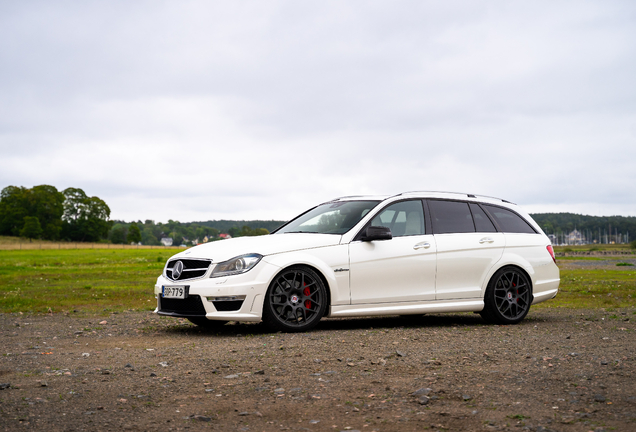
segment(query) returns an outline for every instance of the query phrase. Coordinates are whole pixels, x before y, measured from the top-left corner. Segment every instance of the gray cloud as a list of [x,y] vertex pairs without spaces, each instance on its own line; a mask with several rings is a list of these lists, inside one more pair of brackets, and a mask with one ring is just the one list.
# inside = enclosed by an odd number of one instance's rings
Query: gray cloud
[[595,214],[636,214],[636,175],[633,168],[636,155],[636,5],[626,1],[501,3],[495,2],[289,2],[115,2],[25,2],[0,4],[0,150],[3,154],[0,186],[46,184],[81,187],[109,202],[115,218],[133,219],[288,218],[314,203],[340,195],[396,192],[416,189],[457,190],[502,196],[536,211],[572,211]]

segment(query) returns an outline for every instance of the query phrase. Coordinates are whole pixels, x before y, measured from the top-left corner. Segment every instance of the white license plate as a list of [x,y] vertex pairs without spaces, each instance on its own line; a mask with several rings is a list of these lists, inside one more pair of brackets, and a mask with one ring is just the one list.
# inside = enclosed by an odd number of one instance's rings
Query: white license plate
[[163,286],[162,297],[164,298],[185,299],[186,295],[186,290],[185,286]]

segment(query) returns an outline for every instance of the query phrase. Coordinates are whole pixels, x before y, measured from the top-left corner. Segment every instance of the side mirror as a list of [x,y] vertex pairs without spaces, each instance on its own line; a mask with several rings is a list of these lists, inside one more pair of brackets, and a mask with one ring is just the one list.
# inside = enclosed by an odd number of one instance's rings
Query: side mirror
[[368,226],[361,238],[359,238],[363,241],[388,240],[392,239],[392,234],[390,228],[382,226]]

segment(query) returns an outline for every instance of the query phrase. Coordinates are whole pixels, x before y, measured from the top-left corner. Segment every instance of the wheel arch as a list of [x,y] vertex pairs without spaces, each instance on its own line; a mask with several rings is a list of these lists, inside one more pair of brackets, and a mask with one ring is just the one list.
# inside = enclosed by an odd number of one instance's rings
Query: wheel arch
[[289,269],[293,267],[307,268],[311,270],[317,274],[326,288],[327,300],[327,308],[325,314],[327,317],[331,303],[331,291],[332,289],[327,279],[321,270],[317,267],[311,264],[307,263],[291,263],[283,267],[280,267],[273,277],[269,283],[267,290],[269,290],[273,281],[277,279],[280,275]]
[[504,260],[502,259],[495,265],[491,268],[484,280],[482,284],[481,290],[481,294],[482,298],[485,296],[487,288],[495,274],[500,270],[506,267],[513,267],[518,269],[527,277],[530,282],[531,288],[531,295],[534,290],[535,281],[533,267],[528,263],[522,260],[518,261],[508,260]]
[[336,275],[331,267],[322,260],[311,254],[307,253],[300,254],[296,253],[292,260],[287,254],[282,254],[271,257],[268,262],[278,267],[277,271],[272,276],[268,284],[268,290],[273,280],[284,271],[289,268],[298,266],[309,268],[318,275],[325,286],[328,302],[325,317],[329,314],[330,307],[335,299],[345,296],[348,303],[348,292],[344,292],[340,293],[338,283],[336,279]]

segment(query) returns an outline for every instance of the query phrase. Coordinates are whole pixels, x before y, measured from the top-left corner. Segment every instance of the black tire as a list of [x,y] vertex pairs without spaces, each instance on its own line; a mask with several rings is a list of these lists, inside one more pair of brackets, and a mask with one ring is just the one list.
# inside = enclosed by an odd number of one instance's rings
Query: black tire
[[315,327],[325,313],[327,306],[327,297],[325,285],[317,273],[310,268],[297,266],[285,269],[274,278],[267,291],[264,302],[263,321],[266,326],[274,331],[295,332],[307,331]]
[[214,320],[210,320],[204,317],[188,317],[187,319],[192,323],[202,328],[209,329],[216,329],[226,324],[228,321]]
[[516,324],[522,321],[528,313],[533,300],[532,289],[532,285],[526,274],[517,267],[509,266],[502,268],[495,273],[489,282],[486,291],[484,301],[484,308],[480,313],[483,319],[490,323],[497,324]]

